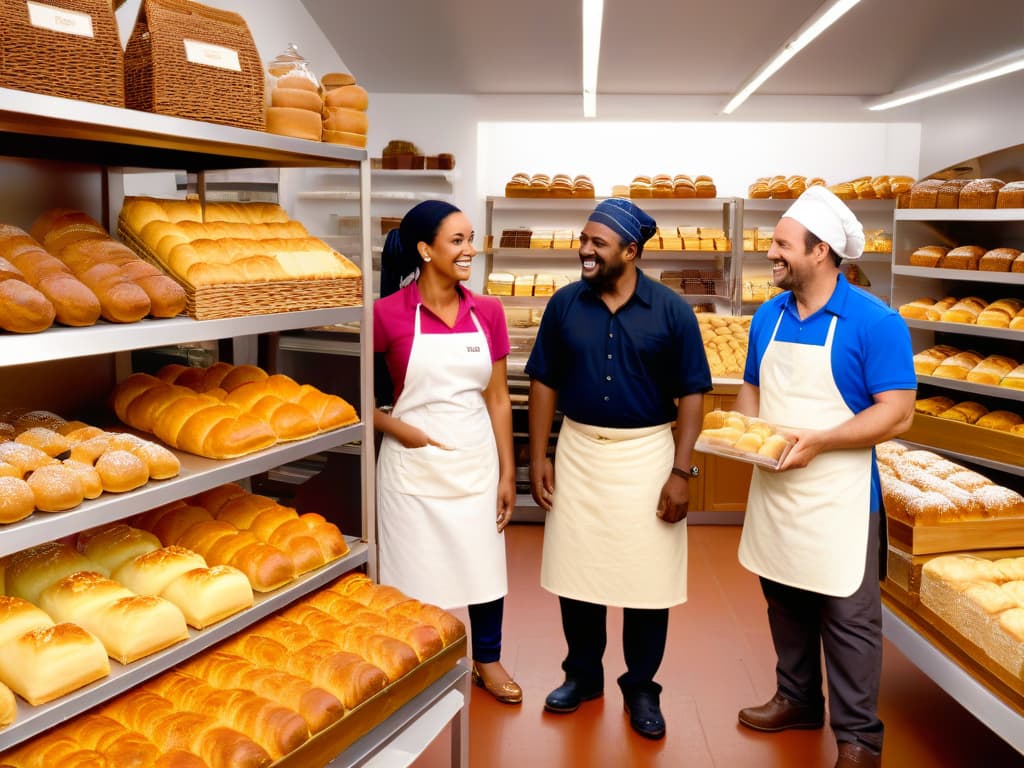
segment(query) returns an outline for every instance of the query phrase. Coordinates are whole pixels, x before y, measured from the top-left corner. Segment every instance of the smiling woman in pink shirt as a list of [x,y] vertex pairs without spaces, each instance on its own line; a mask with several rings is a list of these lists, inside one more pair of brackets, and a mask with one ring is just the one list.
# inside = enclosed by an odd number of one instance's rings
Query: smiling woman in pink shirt
[[377,489],[380,579],[416,598],[446,608],[468,605],[471,629],[474,681],[503,703],[519,704],[523,693],[500,662],[502,613],[507,584],[503,531],[513,512],[515,493],[511,408],[507,385],[508,334],[503,309],[496,299],[473,295],[465,286],[475,254],[471,222],[463,212],[448,203],[430,200],[416,205],[388,236],[382,259],[382,298],[373,305],[377,408],[374,415],[374,427],[384,434],[377,467]]

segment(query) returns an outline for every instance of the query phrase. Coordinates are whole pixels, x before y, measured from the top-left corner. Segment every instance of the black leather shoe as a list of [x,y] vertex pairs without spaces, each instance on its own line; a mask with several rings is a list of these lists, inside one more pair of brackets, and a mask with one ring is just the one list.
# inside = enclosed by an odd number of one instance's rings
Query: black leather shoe
[[777,692],[770,701],[761,706],[742,709],[738,715],[739,723],[751,729],[766,732],[775,732],[791,729],[818,729],[824,726],[824,709],[823,704],[819,706],[801,705],[791,701]]
[[603,695],[603,689],[599,687],[595,688],[588,688],[577,680],[569,678],[562,685],[551,692],[546,698],[544,708],[548,711],[556,713],[570,713],[576,711],[582,702],[598,698]]
[[656,740],[663,738],[666,730],[665,723],[659,704],[659,694],[649,691],[640,691],[624,697],[624,707],[630,718],[630,723],[633,729],[642,736],[649,739]]

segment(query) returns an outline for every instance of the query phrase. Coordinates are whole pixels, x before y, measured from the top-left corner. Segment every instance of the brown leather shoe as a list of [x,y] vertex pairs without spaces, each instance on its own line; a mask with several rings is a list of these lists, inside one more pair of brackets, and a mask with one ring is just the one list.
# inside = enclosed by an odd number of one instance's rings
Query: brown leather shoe
[[472,669],[472,679],[475,684],[489,693],[499,702],[507,704],[521,704],[523,697],[522,689],[515,681],[510,678],[498,683],[487,683],[474,661]]
[[771,700],[761,706],[745,708],[739,712],[738,719],[740,724],[752,729],[765,732],[775,732],[791,729],[818,729],[823,727],[824,723],[823,707],[815,707],[796,704],[777,692]]
[[881,755],[872,751],[864,745],[848,742],[838,742],[838,758],[834,768],[881,768]]

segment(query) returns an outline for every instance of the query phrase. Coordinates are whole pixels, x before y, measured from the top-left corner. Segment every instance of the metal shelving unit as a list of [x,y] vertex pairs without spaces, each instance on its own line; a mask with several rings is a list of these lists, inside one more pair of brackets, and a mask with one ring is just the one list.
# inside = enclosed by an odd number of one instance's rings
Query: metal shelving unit
[[[90,328],[55,328],[33,335],[0,334],[0,364],[9,368],[61,359],[100,356],[121,357],[131,350],[359,321],[362,332],[357,352],[360,358],[360,413],[372,412],[372,314],[370,218],[370,167],[365,150],[13,90],[0,87],[0,133],[5,157],[72,164],[102,178],[104,218],[109,223],[122,202],[124,175],[138,169],[183,171],[203,185],[208,171],[250,168],[341,168],[354,179],[361,227],[359,260],[367,299],[361,307],[296,312],[199,322],[183,317],[121,326],[103,323]],[[350,554],[274,592],[257,596],[254,607],[201,632],[191,631],[188,641],[123,667],[114,663],[111,676],[48,704],[36,708],[22,706],[15,722],[0,732],[0,749],[7,749],[171,667],[364,563],[375,576],[374,466],[372,425],[366,421],[305,440],[282,444],[236,460],[221,462],[179,453],[183,468],[177,478],[151,483],[132,493],[104,496],[61,515],[36,514],[17,524],[0,527],[0,555],[134,514],[320,451],[347,450],[346,445],[360,442],[364,541],[350,540]],[[380,736],[376,730],[361,739],[367,754],[381,752],[401,729],[440,713],[462,712],[453,729],[456,760],[468,762],[467,717],[464,707],[468,673],[459,667],[390,718],[381,727],[396,729]],[[461,685],[462,694],[456,702],[447,695]],[[34,376],[31,366],[16,375]]]
[[302,576],[288,585],[270,593],[256,593],[253,606],[203,630],[189,629],[189,639],[125,666],[111,660],[110,675],[47,704],[31,707],[19,698],[17,718],[13,724],[0,732],[0,750],[6,749],[46,730],[85,710],[112,698],[223,640],[303,596],[333,581],[352,569],[367,562],[367,545],[347,536],[351,552],[340,559]]

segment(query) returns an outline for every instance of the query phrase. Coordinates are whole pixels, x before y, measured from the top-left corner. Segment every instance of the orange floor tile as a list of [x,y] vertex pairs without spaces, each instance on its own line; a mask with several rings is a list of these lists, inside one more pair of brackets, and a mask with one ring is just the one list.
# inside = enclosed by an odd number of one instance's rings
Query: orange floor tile
[[[756,579],[736,562],[739,528],[731,526],[692,526],[689,530],[689,602],[672,610],[667,653],[658,678],[663,685],[662,706],[668,727],[665,740],[650,742],[631,732],[614,679],[624,670],[621,652],[621,611],[610,610],[605,698],[586,703],[573,715],[552,715],[543,711],[544,696],[562,681],[560,663],[565,651],[556,598],[539,587],[542,525],[511,525],[507,537],[510,590],[506,603],[503,662],[524,689],[524,703],[518,707],[499,704],[475,687],[470,702],[470,765],[474,768],[583,768],[671,766],[690,768],[832,768],[836,745],[829,729],[765,735],[749,731],[736,724],[736,712],[744,706],[762,702],[774,693],[774,658],[767,627],[763,601]],[[892,645],[886,642],[880,710],[886,728],[885,768],[1024,768],[1024,757],[996,736],[920,672]],[[450,768],[449,735],[446,729],[413,764],[414,768]]]

